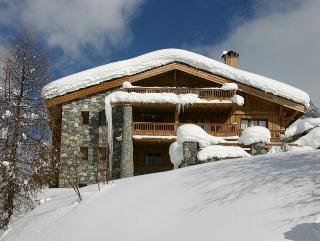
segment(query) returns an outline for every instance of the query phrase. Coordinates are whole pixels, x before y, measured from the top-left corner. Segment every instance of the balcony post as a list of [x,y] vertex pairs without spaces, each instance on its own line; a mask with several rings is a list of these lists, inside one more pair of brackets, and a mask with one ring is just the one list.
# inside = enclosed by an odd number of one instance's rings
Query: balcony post
[[121,155],[120,174],[121,178],[129,177],[134,175],[133,151],[132,131],[132,105],[126,103],[123,107],[123,117],[122,138]]
[[177,106],[176,105],[175,114],[175,119],[174,132],[176,135],[176,131],[179,125],[179,115]]

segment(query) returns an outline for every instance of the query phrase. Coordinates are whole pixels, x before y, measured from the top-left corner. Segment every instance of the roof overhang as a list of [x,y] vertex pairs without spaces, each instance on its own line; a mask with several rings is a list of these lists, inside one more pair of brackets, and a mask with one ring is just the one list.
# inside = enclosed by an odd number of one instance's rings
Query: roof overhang
[[238,82],[215,74],[210,73],[206,71],[198,69],[186,64],[178,62],[174,62],[169,64],[154,68],[134,75],[121,77],[103,82],[96,85],[87,87],[82,89],[49,99],[47,101],[48,106],[50,107],[63,104],[74,100],[95,94],[105,92],[105,91],[121,87],[123,82],[127,81],[133,83],[137,81],[155,76],[170,71],[177,70],[188,73],[215,83],[221,84],[228,83],[237,83],[238,87],[238,91],[244,92],[262,99],[276,103],[283,106],[297,111],[303,113],[306,111],[306,107],[302,104],[297,103],[291,100],[265,92],[256,88]]

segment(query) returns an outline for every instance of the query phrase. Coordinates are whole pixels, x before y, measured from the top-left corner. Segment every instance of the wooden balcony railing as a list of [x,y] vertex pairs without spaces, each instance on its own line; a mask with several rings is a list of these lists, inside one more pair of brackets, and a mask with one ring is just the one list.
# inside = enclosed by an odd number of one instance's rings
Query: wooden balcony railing
[[[182,125],[182,123],[177,124],[173,123],[165,123],[145,122],[134,122],[133,125],[133,129],[134,135],[144,135],[161,136],[176,135],[176,130],[179,125]],[[236,135],[237,131],[236,130],[236,125],[230,124],[222,124],[202,123],[194,123],[202,128],[208,133],[212,135],[219,136],[232,136]]]
[[[161,136],[165,136],[176,135],[176,130],[179,125],[185,124],[183,123],[176,124],[174,123],[150,122],[149,122],[133,122],[133,131],[134,135],[140,135]],[[208,133],[215,136],[221,136],[225,137],[232,136],[240,136],[242,131],[238,129],[236,124],[224,124],[202,123],[192,123],[199,126],[203,129]],[[271,134],[271,142],[280,142],[279,136],[281,132],[280,130],[270,130]]]
[[144,93],[164,93],[185,94],[196,94],[201,98],[207,98],[230,99],[236,92],[236,90],[223,90],[219,88],[186,88],[164,87],[135,87],[133,88],[126,88],[123,90],[127,92]]
[[133,131],[135,135],[151,135],[156,136],[156,135],[160,136],[175,135],[176,128],[176,124],[174,123],[164,123],[144,122],[134,122],[133,125]]

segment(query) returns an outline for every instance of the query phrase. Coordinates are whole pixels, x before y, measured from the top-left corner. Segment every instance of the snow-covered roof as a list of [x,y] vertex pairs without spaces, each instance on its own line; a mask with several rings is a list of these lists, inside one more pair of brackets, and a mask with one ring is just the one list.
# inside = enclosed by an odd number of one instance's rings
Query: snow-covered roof
[[102,82],[109,81],[116,78],[133,75],[141,72],[165,65],[175,62],[180,62],[205,71],[251,86],[261,90],[296,102],[302,104],[307,107],[309,106],[310,99],[307,93],[299,89],[284,83],[265,77],[245,71],[237,69],[215,60],[189,51],[178,49],[164,49],[145,54],[137,57],[104,65],[77,73],[57,80],[50,83],[44,87],[43,92],[44,97],[48,99],[91,86],[96,85]]

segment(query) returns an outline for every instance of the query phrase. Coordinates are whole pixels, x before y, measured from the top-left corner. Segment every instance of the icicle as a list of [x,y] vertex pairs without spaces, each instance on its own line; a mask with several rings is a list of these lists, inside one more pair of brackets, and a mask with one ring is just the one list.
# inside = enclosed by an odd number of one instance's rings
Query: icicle
[[107,136],[108,141],[109,151],[109,159],[110,175],[112,171],[112,164],[113,146],[113,137],[112,120],[112,106],[111,104],[110,95],[105,98],[105,111],[107,124],[108,138]]

